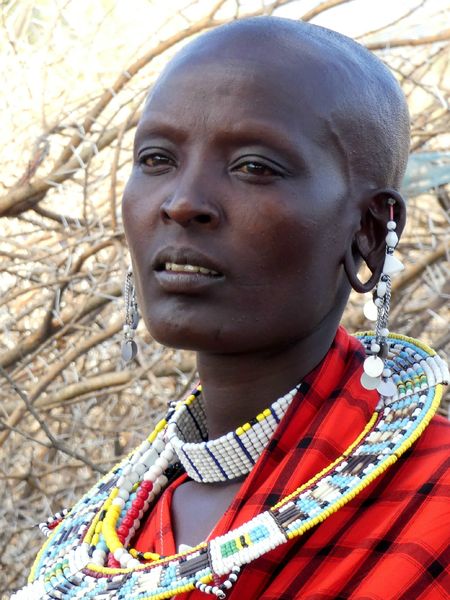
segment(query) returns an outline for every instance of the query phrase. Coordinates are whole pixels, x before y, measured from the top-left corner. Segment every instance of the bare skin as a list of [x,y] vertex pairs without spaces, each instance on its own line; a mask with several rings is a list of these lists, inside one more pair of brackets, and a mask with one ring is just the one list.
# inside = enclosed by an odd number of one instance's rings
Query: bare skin
[[[236,55],[223,60],[223,47],[217,43],[190,54],[167,71],[150,97],[137,130],[135,145],[135,165],[123,198],[123,218],[133,264],[141,311],[151,334],[164,345],[194,349],[206,404],[210,438],[217,437],[245,422],[300,382],[324,357],[334,338],[350,289],[342,265],[347,247],[354,244],[367,264],[377,264],[383,257],[385,224],[387,220],[386,191],[381,192],[370,182],[358,182],[350,171],[345,149],[336,139],[335,108],[331,99],[337,94],[338,79],[316,76],[318,65],[326,62],[326,53],[289,68],[285,48],[270,48],[270,53],[255,51],[247,36],[235,36],[231,45]],[[206,538],[224,512],[243,482],[204,485],[189,481],[178,488],[173,496],[172,513],[176,542],[192,545]],[[167,262],[207,267],[216,274],[172,274],[166,269]],[[402,206],[398,207],[398,221],[403,222]]]
[[243,480],[235,482],[208,484],[201,484],[194,481],[188,481],[178,487],[173,496],[171,508],[173,530],[177,544],[182,543],[194,546],[203,540],[207,539],[216,524],[226,511],[231,502],[242,485]]

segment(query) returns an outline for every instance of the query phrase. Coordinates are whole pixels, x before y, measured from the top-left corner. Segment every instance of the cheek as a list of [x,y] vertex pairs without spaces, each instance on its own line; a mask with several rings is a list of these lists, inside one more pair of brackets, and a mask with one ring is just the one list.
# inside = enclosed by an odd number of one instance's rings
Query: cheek
[[[257,269],[263,271],[271,268],[275,273],[298,268],[298,262],[306,264],[311,247],[319,234],[319,228],[310,215],[306,215],[296,207],[296,202],[287,203],[281,200],[277,202],[258,203],[255,208],[244,213],[240,213],[236,219],[239,227],[233,237],[233,247],[245,247],[245,252],[241,252],[244,262],[252,262]],[[292,205],[297,208],[292,209]]]
[[135,255],[140,243],[148,243],[149,233],[154,226],[158,218],[159,210],[158,205],[140,180],[140,176],[133,173],[128,181],[123,193],[122,202],[122,217],[125,234],[130,251]]

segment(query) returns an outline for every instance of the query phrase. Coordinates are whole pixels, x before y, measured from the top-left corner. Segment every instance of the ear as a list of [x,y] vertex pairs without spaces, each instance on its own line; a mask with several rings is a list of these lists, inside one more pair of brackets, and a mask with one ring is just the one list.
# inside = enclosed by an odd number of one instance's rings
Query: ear
[[[359,230],[355,234],[352,245],[347,251],[344,262],[344,267],[348,278],[355,292],[365,293],[371,290],[379,280],[384,262],[386,247],[387,223],[391,218],[391,206],[393,210],[393,220],[397,223],[396,232],[399,238],[403,231],[406,219],[406,208],[404,198],[395,190],[387,188],[377,190],[365,201],[361,218]],[[357,277],[357,266],[362,258],[373,274],[366,283],[362,283]],[[393,205],[389,203],[390,198],[395,201]]]

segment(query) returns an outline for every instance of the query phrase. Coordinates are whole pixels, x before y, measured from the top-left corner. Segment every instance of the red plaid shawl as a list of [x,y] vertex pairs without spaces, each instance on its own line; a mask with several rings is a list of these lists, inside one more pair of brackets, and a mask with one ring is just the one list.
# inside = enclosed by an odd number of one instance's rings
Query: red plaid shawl
[[[354,499],[324,522],[304,535],[277,548],[244,568],[236,584],[228,596],[231,600],[394,600],[448,600],[450,596],[450,512],[449,508],[450,486],[450,425],[444,418],[436,417],[414,445],[398,462]],[[377,394],[362,389],[359,381],[364,354],[361,345],[340,327],[331,349],[323,361],[306,379],[306,392],[297,395],[269,445],[211,535],[222,534],[250,519],[290,493],[339,456],[361,431],[369,419],[377,401]],[[183,476],[165,491],[141,532],[137,544],[140,550],[169,554],[175,552],[170,515],[170,501],[175,487],[185,480]],[[176,596],[178,600],[203,600],[207,597],[198,591]]]

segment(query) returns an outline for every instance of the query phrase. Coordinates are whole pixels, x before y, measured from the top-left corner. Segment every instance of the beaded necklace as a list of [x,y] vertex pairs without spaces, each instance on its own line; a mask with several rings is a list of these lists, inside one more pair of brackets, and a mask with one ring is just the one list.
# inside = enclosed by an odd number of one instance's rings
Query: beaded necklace
[[[242,567],[282,544],[301,535],[324,520],[352,499],[397,460],[421,434],[436,411],[442,394],[442,384],[449,380],[447,366],[433,350],[411,338],[390,334],[388,339],[389,353],[385,363],[391,374],[385,380],[395,385],[395,391],[390,397],[382,396],[371,418],[364,429],[342,455],[307,482],[273,506],[239,527],[190,549],[169,557],[143,556],[127,547],[142,516],[170,477],[175,465],[174,452],[166,438],[168,419],[163,419],[143,443],[84,496],[53,530],[49,539],[38,555],[30,576],[30,584],[12,596],[12,600],[49,600],[53,598],[127,600],[159,600],[196,589],[223,598],[236,580]],[[369,332],[358,336],[367,351],[374,338]],[[185,401],[172,408],[176,411],[193,403],[198,394],[198,390]],[[54,524],[50,523],[45,526],[52,530]],[[140,562],[146,557],[151,562]]]
[[231,480],[249,473],[265,448],[299,388],[299,385],[279,399],[249,422],[245,423],[234,431],[214,440],[206,441],[208,437],[205,407],[199,386],[188,399],[170,414],[166,418],[168,422],[165,435],[167,448],[173,448],[175,454],[190,478],[198,482],[215,482]]

